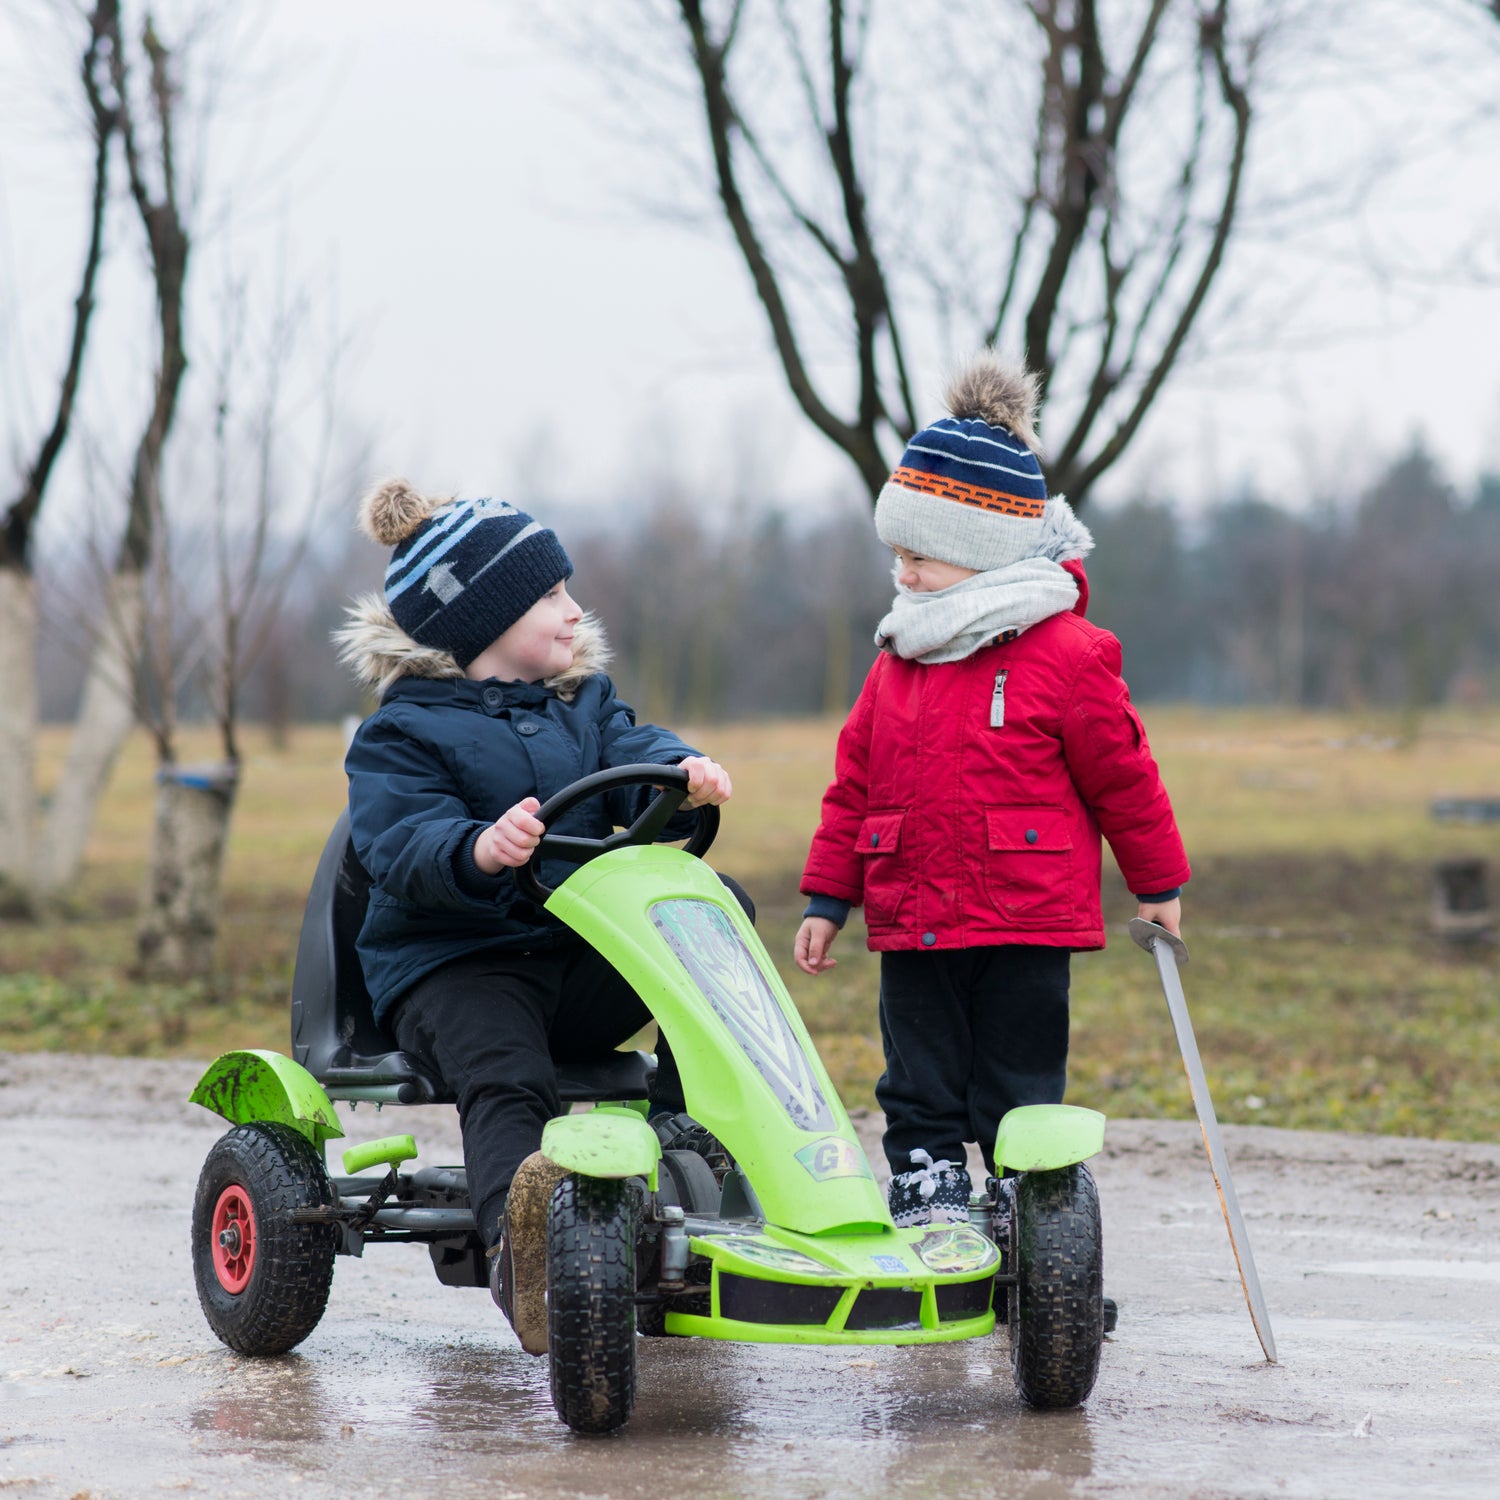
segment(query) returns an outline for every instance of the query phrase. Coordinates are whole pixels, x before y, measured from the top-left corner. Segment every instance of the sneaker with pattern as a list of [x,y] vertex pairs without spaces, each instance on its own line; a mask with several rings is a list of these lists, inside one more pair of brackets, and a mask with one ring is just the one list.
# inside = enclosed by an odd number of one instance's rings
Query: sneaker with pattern
[[919,1149],[909,1153],[914,1170],[893,1175],[888,1192],[888,1202],[896,1226],[902,1228],[932,1223],[963,1223],[968,1221],[968,1204],[972,1189],[970,1176],[964,1167],[946,1159],[934,1161],[927,1151]]

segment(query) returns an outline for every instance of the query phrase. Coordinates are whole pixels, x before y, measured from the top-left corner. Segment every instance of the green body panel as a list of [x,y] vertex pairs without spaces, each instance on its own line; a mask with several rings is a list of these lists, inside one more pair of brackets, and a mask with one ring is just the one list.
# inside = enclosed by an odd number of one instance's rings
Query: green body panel
[[226,1053],[211,1064],[188,1098],[235,1124],[282,1123],[296,1128],[319,1150],[327,1139],[345,1136],[326,1093],[308,1071],[288,1057],[266,1050],[246,1050]]
[[627,1109],[603,1107],[584,1114],[560,1116],[549,1121],[543,1131],[541,1146],[543,1155],[568,1171],[595,1178],[620,1179],[636,1176],[645,1177],[653,1191],[656,1187],[656,1172],[661,1153],[660,1142],[651,1127],[636,1113]]
[[605,956],[646,1002],[669,1039],[681,1073],[687,1110],[716,1135],[746,1172],[770,1223],[807,1234],[895,1231],[889,1211],[849,1120],[776,969],[739,905],[708,866],[683,851],[663,846],[633,846],[617,849],[585,864],[555,890],[546,907]]
[[997,1136],[995,1156],[999,1164],[1017,1171],[1052,1170],[1081,1162],[1095,1155],[1102,1149],[1106,1116],[1096,1111],[1074,1106],[1054,1104],[1017,1107],[1007,1112],[1001,1120]]
[[834,1331],[797,1325],[754,1324],[669,1312],[665,1318],[665,1331],[670,1335],[693,1336],[737,1342],[791,1344],[906,1345],[955,1342],[987,1335],[995,1330],[995,1314],[991,1311],[977,1318],[943,1324],[933,1329],[871,1329]]
[[[822,1344],[912,1344],[945,1342],[983,1336],[994,1329],[994,1311],[939,1323],[936,1295],[938,1286],[991,1281],[999,1268],[999,1252],[987,1238],[967,1226],[924,1226],[878,1233],[831,1236],[798,1235],[769,1225],[764,1229],[726,1224],[724,1232],[694,1233],[690,1248],[710,1259],[713,1269],[710,1316],[667,1313],[667,1332],[744,1342]],[[782,1285],[822,1286],[842,1290],[837,1303],[823,1325],[739,1321],[720,1315],[720,1273]],[[895,1287],[921,1293],[920,1327],[851,1329],[845,1326],[860,1291]]]
[[414,1159],[418,1154],[414,1138],[409,1134],[384,1138],[349,1148],[343,1153],[342,1160],[346,1174],[353,1176],[370,1167],[379,1164],[395,1167],[404,1161]]

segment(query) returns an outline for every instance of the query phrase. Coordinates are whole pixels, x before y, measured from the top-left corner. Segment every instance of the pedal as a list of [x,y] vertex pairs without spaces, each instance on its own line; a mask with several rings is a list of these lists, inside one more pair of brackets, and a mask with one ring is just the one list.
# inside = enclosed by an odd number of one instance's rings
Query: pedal
[[385,1165],[394,1171],[402,1162],[416,1158],[418,1154],[414,1138],[410,1134],[383,1138],[350,1148],[343,1153],[342,1160],[346,1174],[352,1177],[373,1166]]

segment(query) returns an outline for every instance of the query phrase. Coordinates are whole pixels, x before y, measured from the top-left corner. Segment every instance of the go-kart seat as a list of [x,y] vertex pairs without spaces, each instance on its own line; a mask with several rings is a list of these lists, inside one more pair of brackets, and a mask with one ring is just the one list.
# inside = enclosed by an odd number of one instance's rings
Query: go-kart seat
[[[292,1054],[334,1098],[377,1099],[406,1104],[455,1102],[453,1093],[398,1048],[393,1038],[375,1020],[355,944],[364,919],[371,882],[352,845],[347,808],[336,822],[320,858],[306,904],[293,977],[291,1010]],[[654,1059],[642,1052],[609,1052],[596,1062],[559,1066],[559,1091],[563,1102],[643,1099],[654,1070]]]

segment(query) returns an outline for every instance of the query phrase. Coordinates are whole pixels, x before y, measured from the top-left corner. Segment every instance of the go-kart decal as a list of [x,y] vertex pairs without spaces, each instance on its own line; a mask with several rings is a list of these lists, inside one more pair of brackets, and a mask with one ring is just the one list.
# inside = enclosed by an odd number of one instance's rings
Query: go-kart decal
[[906,1273],[909,1269],[904,1260],[897,1256],[886,1254],[875,1254],[869,1258],[879,1272],[890,1274]]
[[809,1144],[796,1152],[795,1157],[815,1180],[852,1177],[873,1178],[873,1173],[862,1151],[843,1138],[835,1136]]
[[998,1252],[992,1241],[964,1225],[927,1233],[914,1242],[914,1248],[926,1266],[935,1272],[958,1273],[983,1270],[998,1261]]
[[825,1096],[809,1068],[799,1042],[755,960],[725,912],[709,902],[691,899],[657,901],[650,909],[654,925],[798,1128],[808,1131],[833,1131],[837,1125]]

